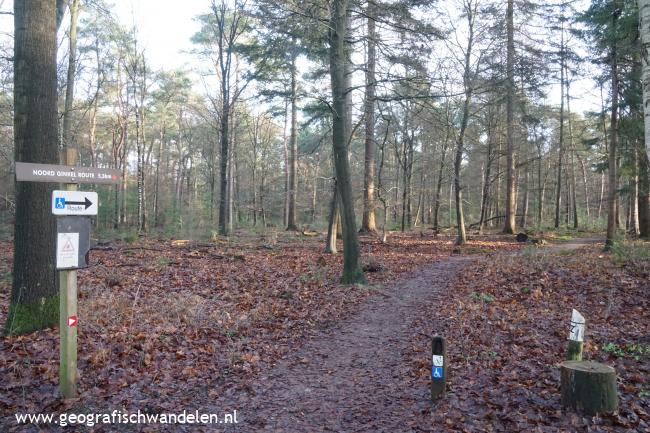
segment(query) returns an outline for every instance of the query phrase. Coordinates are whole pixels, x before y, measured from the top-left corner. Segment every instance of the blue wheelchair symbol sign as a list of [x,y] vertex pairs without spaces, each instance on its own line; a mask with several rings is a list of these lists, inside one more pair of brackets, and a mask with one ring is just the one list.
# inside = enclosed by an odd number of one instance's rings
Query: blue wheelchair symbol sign
[[65,198],[63,197],[56,197],[55,200],[55,208],[58,209],[65,209]]
[[435,379],[442,379],[443,375],[443,367],[432,367],[432,378]]

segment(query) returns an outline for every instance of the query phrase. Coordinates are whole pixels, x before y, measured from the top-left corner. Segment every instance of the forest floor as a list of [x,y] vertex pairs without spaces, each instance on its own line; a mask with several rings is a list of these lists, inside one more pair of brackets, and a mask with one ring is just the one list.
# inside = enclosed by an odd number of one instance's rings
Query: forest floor
[[[557,432],[590,431],[650,431],[650,343],[649,290],[650,259],[602,252],[602,245],[523,246],[504,236],[477,237],[458,250],[449,238],[416,233],[390,235],[388,244],[380,244],[374,236],[361,238],[369,285],[344,287],[337,284],[342,257],[322,254],[323,238],[282,233],[265,237],[242,234],[237,242],[191,243],[145,240],[132,244],[114,243],[91,252],[91,267],[80,271],[79,324],[80,399],[64,401],[57,398],[58,332],[53,329],[22,336],[0,338],[0,431],[60,431],[52,427],[16,425],[16,412],[82,413],[111,411],[161,413],[199,410],[204,413],[238,411],[238,431],[347,431],[449,431]],[[613,365],[619,373],[620,411],[613,416],[590,418],[560,409],[558,364],[563,358],[570,314],[575,306],[587,319],[586,357]],[[449,394],[434,406],[429,401],[430,335],[443,333],[449,342]],[[64,431],[224,431],[220,428],[97,425]],[[1,273],[10,271],[11,243],[0,243]],[[10,279],[4,277],[0,294],[0,317],[6,317]]]

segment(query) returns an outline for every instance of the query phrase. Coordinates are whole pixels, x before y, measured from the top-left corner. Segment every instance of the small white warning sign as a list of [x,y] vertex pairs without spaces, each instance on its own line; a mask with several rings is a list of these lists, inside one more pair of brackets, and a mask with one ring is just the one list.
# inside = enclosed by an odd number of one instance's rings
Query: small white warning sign
[[56,265],[58,269],[68,269],[77,268],[79,264],[79,233],[58,233],[57,244],[57,253],[56,257],[57,261]]

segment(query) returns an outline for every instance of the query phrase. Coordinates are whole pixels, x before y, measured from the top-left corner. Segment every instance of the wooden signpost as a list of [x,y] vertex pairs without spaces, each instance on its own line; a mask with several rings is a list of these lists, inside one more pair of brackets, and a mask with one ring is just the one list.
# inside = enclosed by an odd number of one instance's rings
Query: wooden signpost
[[438,336],[434,336],[432,340],[432,355],[431,378],[431,400],[434,402],[440,398],[446,391],[446,384],[448,364],[446,352],[446,341],[444,337]]
[[[77,287],[77,273],[76,268],[60,270],[59,275],[60,305],[60,354],[59,387],[61,395],[65,398],[73,398],[77,396],[77,384],[78,380],[77,363],[77,332],[78,328]],[[65,164],[72,165],[76,164],[76,151],[72,149],[66,149],[65,156]],[[78,186],[74,183],[66,183],[65,187],[66,191],[76,191]],[[65,268],[67,263],[60,263],[58,253],[57,255],[57,269]],[[53,212],[59,207],[55,196],[53,202]],[[79,241],[76,246],[78,252]],[[57,252],[59,251],[59,245],[57,245]],[[70,252],[75,255],[75,250]]]
[[119,183],[119,170],[75,166],[77,152],[73,149],[66,149],[63,159],[66,165],[39,164],[16,162],[16,181],[44,182],[53,183],[60,182],[64,184],[64,191],[53,191],[52,200],[52,213],[58,217],[57,229],[56,264],[59,274],[60,308],[60,353],[59,388],[61,396],[65,398],[73,398],[77,396],[77,333],[79,320],[77,306],[77,269],[87,267],[87,256],[90,240],[90,223],[88,216],[97,215],[98,203],[97,193],[77,191],[77,183],[91,183],[114,184]]

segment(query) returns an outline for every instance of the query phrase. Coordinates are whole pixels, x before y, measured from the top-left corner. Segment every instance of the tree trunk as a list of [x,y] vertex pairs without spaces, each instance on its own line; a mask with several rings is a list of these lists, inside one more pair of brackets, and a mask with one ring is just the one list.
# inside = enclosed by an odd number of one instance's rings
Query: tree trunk
[[482,194],[479,224],[479,234],[483,232],[484,225],[487,218],[488,207],[490,200],[490,192],[491,174],[493,154],[492,147],[493,149],[494,131],[492,127],[491,115],[488,119],[487,144],[487,153],[486,157],[485,168],[482,179]]
[[648,159],[644,144],[641,140],[637,140],[639,160],[639,193],[638,198],[639,220],[639,236],[644,239],[650,238],[650,183],[648,169]]
[[584,161],[578,152],[576,152],[576,156],[580,164],[581,168],[584,195],[585,195],[584,203],[586,212],[587,219],[590,221],[591,219],[588,182],[586,168]]
[[564,52],[565,48],[564,43],[564,27],[562,27],[561,38],[560,56],[561,88],[560,121],[558,152],[557,175],[555,203],[555,216],[554,227],[558,229],[560,225],[561,203],[561,199],[562,189],[561,191],[564,150],[564,107],[565,99],[564,95],[565,85],[565,79]]
[[288,144],[288,134],[287,134],[289,114],[290,98],[285,98],[284,116],[283,137],[283,147],[284,169],[284,191],[283,222],[283,226],[287,227],[288,223],[289,194],[290,176],[290,168]]
[[573,123],[571,115],[570,102],[571,99],[570,94],[570,84],[568,78],[568,69],[565,75],[567,75],[566,86],[567,112],[569,131],[569,145],[571,160],[571,169],[570,173],[571,179],[571,195],[573,219],[573,228],[576,229],[579,227],[579,219],[577,209],[577,184],[575,172],[575,164],[574,157],[576,152],[575,148],[574,139]]
[[[160,168],[162,161],[162,156],[164,143],[165,139],[166,129],[166,123],[164,119],[165,114],[165,110],[163,110],[163,120],[160,132],[159,142],[157,154],[156,163],[154,186],[154,225],[156,228],[160,227],[160,212],[159,208],[160,200]],[[210,211],[211,218],[212,220],[212,208]],[[213,192],[212,189],[212,182],[211,185],[211,192]]]
[[365,279],[359,263],[360,253],[357,234],[349,164],[347,143],[351,131],[347,130],[347,119],[349,110],[345,75],[348,68],[346,66],[349,61],[346,46],[346,37],[348,22],[348,0],[334,0],[331,10],[330,31],[329,35],[330,49],[330,68],[333,110],[333,123],[332,130],[336,175],[341,204],[341,216],[343,228],[344,266],[341,280],[342,284],[364,283]]
[[475,15],[476,11],[473,8],[471,4],[467,4],[465,10],[469,33],[467,45],[465,52],[463,81],[464,91],[464,101],[459,134],[457,139],[454,166],[454,188],[456,207],[456,221],[457,235],[456,244],[461,245],[465,244],[467,240],[465,226],[463,208],[462,195],[461,176],[462,162],[464,150],[464,140],[469,120],[471,103],[473,90],[472,86],[471,65],[473,43]]
[[228,211],[228,202],[229,180],[228,172],[229,152],[229,123],[230,105],[226,102],[229,98],[229,94],[226,85],[222,83],[222,91],[223,97],[221,121],[220,154],[220,186],[219,209],[219,217],[218,228],[221,235],[228,236],[228,223],[227,219]]
[[650,0],[638,0],[639,17],[640,21],[639,30],[641,42],[642,80],[644,114],[645,138],[645,151],[646,155],[650,160],[650,56]]
[[631,146],[632,163],[634,174],[630,177],[629,186],[630,201],[629,210],[629,228],[628,232],[634,236],[638,236],[640,232],[639,227],[639,216],[638,199],[639,195],[638,178],[639,163],[638,158],[637,146]]
[[297,128],[297,78],[296,57],[294,53],[291,62],[291,118],[290,141],[290,167],[289,178],[288,205],[287,230],[297,230],[296,215],[297,174],[298,166],[298,151]]
[[99,49],[99,40],[95,38],[95,52],[97,68],[97,78],[94,98],[93,99],[93,105],[90,122],[89,143],[91,155],[91,163],[92,167],[97,167],[96,133],[97,129],[97,119],[99,104],[99,99],[102,85],[103,69],[101,57]]
[[507,93],[506,97],[507,137],[507,184],[506,215],[504,233],[511,234],[515,232],[516,227],[516,177],[514,141],[514,60],[515,53],[514,42],[514,25],[513,21],[514,9],[514,0],[508,0],[507,7],[506,21],[507,31]]
[[[15,161],[54,164],[58,162],[58,138],[56,38],[56,5],[54,1],[14,0],[14,131]],[[24,333],[57,325],[59,321],[59,299],[55,276],[54,254],[56,238],[55,220],[51,213],[51,196],[54,185],[49,183],[33,182],[15,182],[16,206],[14,233],[14,247],[13,280],[10,303],[5,330],[9,334]]]
[[337,183],[335,178],[333,181],[333,189],[329,215],[328,222],[328,229],[326,241],[325,251],[326,253],[335,254],[337,253],[337,237],[338,193],[338,188]]
[[[439,229],[439,213],[441,202],[441,195],[443,183],[443,178],[447,149],[450,137],[450,131],[451,127],[448,122],[445,128],[445,137],[442,146],[437,176],[435,194],[433,216],[433,230],[438,233]],[[446,107],[447,114],[449,114],[449,103],[447,100]]]
[[[611,99],[610,137],[609,143],[608,162],[609,177],[608,188],[608,213],[607,230],[605,247],[608,249],[612,247],[615,241],[617,225],[617,152],[618,130],[618,108],[619,90],[617,54],[617,44],[614,39],[611,49],[610,57],[611,61],[611,90],[612,94]],[[618,14],[613,14],[612,19],[612,28],[616,28],[618,16]],[[620,0],[615,3],[619,4]]]
[[522,208],[520,226],[523,228],[525,228],[527,224],[528,213],[529,207],[529,172],[526,168],[525,173],[525,181]]
[[365,99],[365,148],[364,171],[364,208],[361,229],[362,232],[376,232],[374,187],[375,153],[375,95],[376,89],[375,74],[376,54],[375,39],[376,35],[375,24],[373,13],[374,12],[373,3],[368,2],[368,16],[367,23],[368,38]]
[[64,149],[72,146],[72,111],[74,99],[74,93],[76,70],[76,57],[77,35],[77,21],[79,9],[79,0],[72,0],[69,7],[71,16],[70,18],[69,41],[69,52],[67,74],[63,119],[63,147]]

